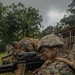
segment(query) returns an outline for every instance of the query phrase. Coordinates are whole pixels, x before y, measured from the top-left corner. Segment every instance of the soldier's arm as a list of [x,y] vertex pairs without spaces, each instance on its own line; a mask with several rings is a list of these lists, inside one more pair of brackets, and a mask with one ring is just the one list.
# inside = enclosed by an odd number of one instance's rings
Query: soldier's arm
[[74,72],[72,68],[68,65],[63,62],[59,61],[61,62],[55,62],[51,64],[50,64],[46,67],[40,70],[37,74],[38,75],[74,75]]

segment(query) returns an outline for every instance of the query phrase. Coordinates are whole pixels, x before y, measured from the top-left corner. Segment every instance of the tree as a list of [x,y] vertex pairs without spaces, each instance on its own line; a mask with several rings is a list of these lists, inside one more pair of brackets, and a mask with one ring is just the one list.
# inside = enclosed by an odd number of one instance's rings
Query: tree
[[53,27],[54,26],[48,26],[47,28],[42,31],[41,36],[44,36],[51,33],[51,32],[55,32],[55,33],[60,31],[61,30],[70,26],[75,25],[75,0],[73,0],[71,4],[69,6],[68,4],[67,14],[64,14],[64,17],[59,21],[61,22],[57,23],[57,25]]
[[[69,6],[68,4],[67,15],[63,15],[65,16],[60,20],[60,22],[63,27],[64,24],[64,27],[70,26],[71,26],[75,24],[75,0],[73,0],[71,4]],[[67,26],[65,26],[65,25],[66,25]]]
[[39,13],[39,10],[35,10],[37,9],[31,7],[27,8],[23,5],[25,4],[22,4],[21,2],[16,5],[15,3],[10,4],[12,5],[6,6],[4,7],[5,11],[3,12],[3,16],[5,24],[7,30],[3,33],[5,33],[5,36],[7,40],[6,39],[7,43],[9,40],[10,42],[14,40],[18,40],[17,41],[21,39],[21,38],[25,36],[28,37],[36,37],[36,33],[38,36],[39,30],[40,25],[41,27],[41,22],[43,21],[42,17]]
[[5,36],[5,32],[7,27],[6,28],[5,21],[3,15],[4,10],[5,12],[4,7],[2,3],[0,3],[0,40],[5,38],[2,36]]
[[2,9],[3,5],[4,4],[0,3],[0,19],[2,15]]
[[60,25],[61,24],[57,22],[57,24],[58,25],[54,26],[53,31],[54,29],[54,33],[56,33],[63,29],[64,28]]
[[42,37],[46,35],[51,34],[53,31],[54,33],[54,27],[50,25],[51,26],[49,26],[42,31],[41,36]]

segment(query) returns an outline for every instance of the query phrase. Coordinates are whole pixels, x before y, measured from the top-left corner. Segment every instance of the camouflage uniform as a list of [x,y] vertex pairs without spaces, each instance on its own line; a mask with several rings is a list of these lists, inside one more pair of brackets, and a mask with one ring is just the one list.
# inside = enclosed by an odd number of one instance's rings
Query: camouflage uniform
[[[59,55],[53,59],[52,59],[45,60],[48,62],[46,63],[45,64],[41,69],[40,67],[39,71],[35,74],[38,75],[75,75],[75,70],[74,72],[75,68],[75,54],[72,53],[72,52],[65,50],[61,50]],[[42,47],[46,46],[47,47],[53,47],[57,46],[61,45],[59,46],[63,45],[63,43],[60,39],[60,38],[55,35],[51,34],[52,35],[48,35],[44,37],[40,40],[40,43],[38,51],[40,51]]]
[[22,46],[21,49],[26,52],[37,51],[37,47],[38,47],[39,40],[34,39],[30,38],[27,38],[25,37],[20,41],[19,42],[21,45]]
[[18,55],[18,53],[27,52],[36,51],[37,50],[38,42],[35,40],[31,38],[23,38],[21,41],[17,42],[18,41],[13,41],[11,45],[10,46],[12,47],[8,47],[9,51],[10,49],[9,54],[13,55],[8,58],[10,59],[7,58],[3,60],[6,61],[6,60],[9,61],[7,60],[12,61],[16,61],[16,60],[18,57],[17,53]]
[[14,50],[14,47],[11,45],[7,45],[6,48],[7,54],[11,54]]
[[72,48],[71,51],[75,53],[75,43],[74,43]]
[[15,49],[12,45],[8,45],[6,46],[6,50],[8,53],[9,56],[11,53],[11,56],[7,57],[2,59],[2,63],[9,62],[9,61],[13,61],[15,59],[14,55],[15,51]]
[[66,40],[65,41],[62,35],[62,34],[59,33],[58,36],[61,40],[62,42],[63,40],[64,46],[63,44],[63,49],[66,49],[64,50],[68,49],[68,44]]

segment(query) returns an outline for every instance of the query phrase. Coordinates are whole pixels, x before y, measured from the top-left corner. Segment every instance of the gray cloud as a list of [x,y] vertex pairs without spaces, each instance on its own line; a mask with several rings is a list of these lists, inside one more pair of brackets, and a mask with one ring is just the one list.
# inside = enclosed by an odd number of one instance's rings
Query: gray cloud
[[[55,25],[58,20],[59,22],[59,19],[61,19],[63,15],[66,11],[66,10],[68,7],[68,5],[73,1],[71,0],[0,0],[0,2],[1,2],[5,5],[10,5],[11,3],[15,3],[22,2],[26,7],[30,7],[30,6],[35,8],[39,10],[40,15],[44,16],[43,17],[43,21],[44,20],[42,24],[45,26],[43,27],[46,27],[51,24],[51,25]],[[56,18],[58,17],[56,17],[52,16],[54,17],[48,16],[49,11],[51,16],[51,12],[53,10],[56,14],[57,12],[57,16],[59,13],[59,18],[57,19],[53,19],[53,17]]]

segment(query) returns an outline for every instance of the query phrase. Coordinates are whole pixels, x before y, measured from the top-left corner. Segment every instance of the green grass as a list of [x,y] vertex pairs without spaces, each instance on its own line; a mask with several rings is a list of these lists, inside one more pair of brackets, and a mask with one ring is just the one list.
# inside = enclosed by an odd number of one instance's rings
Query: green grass
[[0,53],[0,66],[2,63],[1,58],[6,55],[6,52],[2,52],[4,53]]

